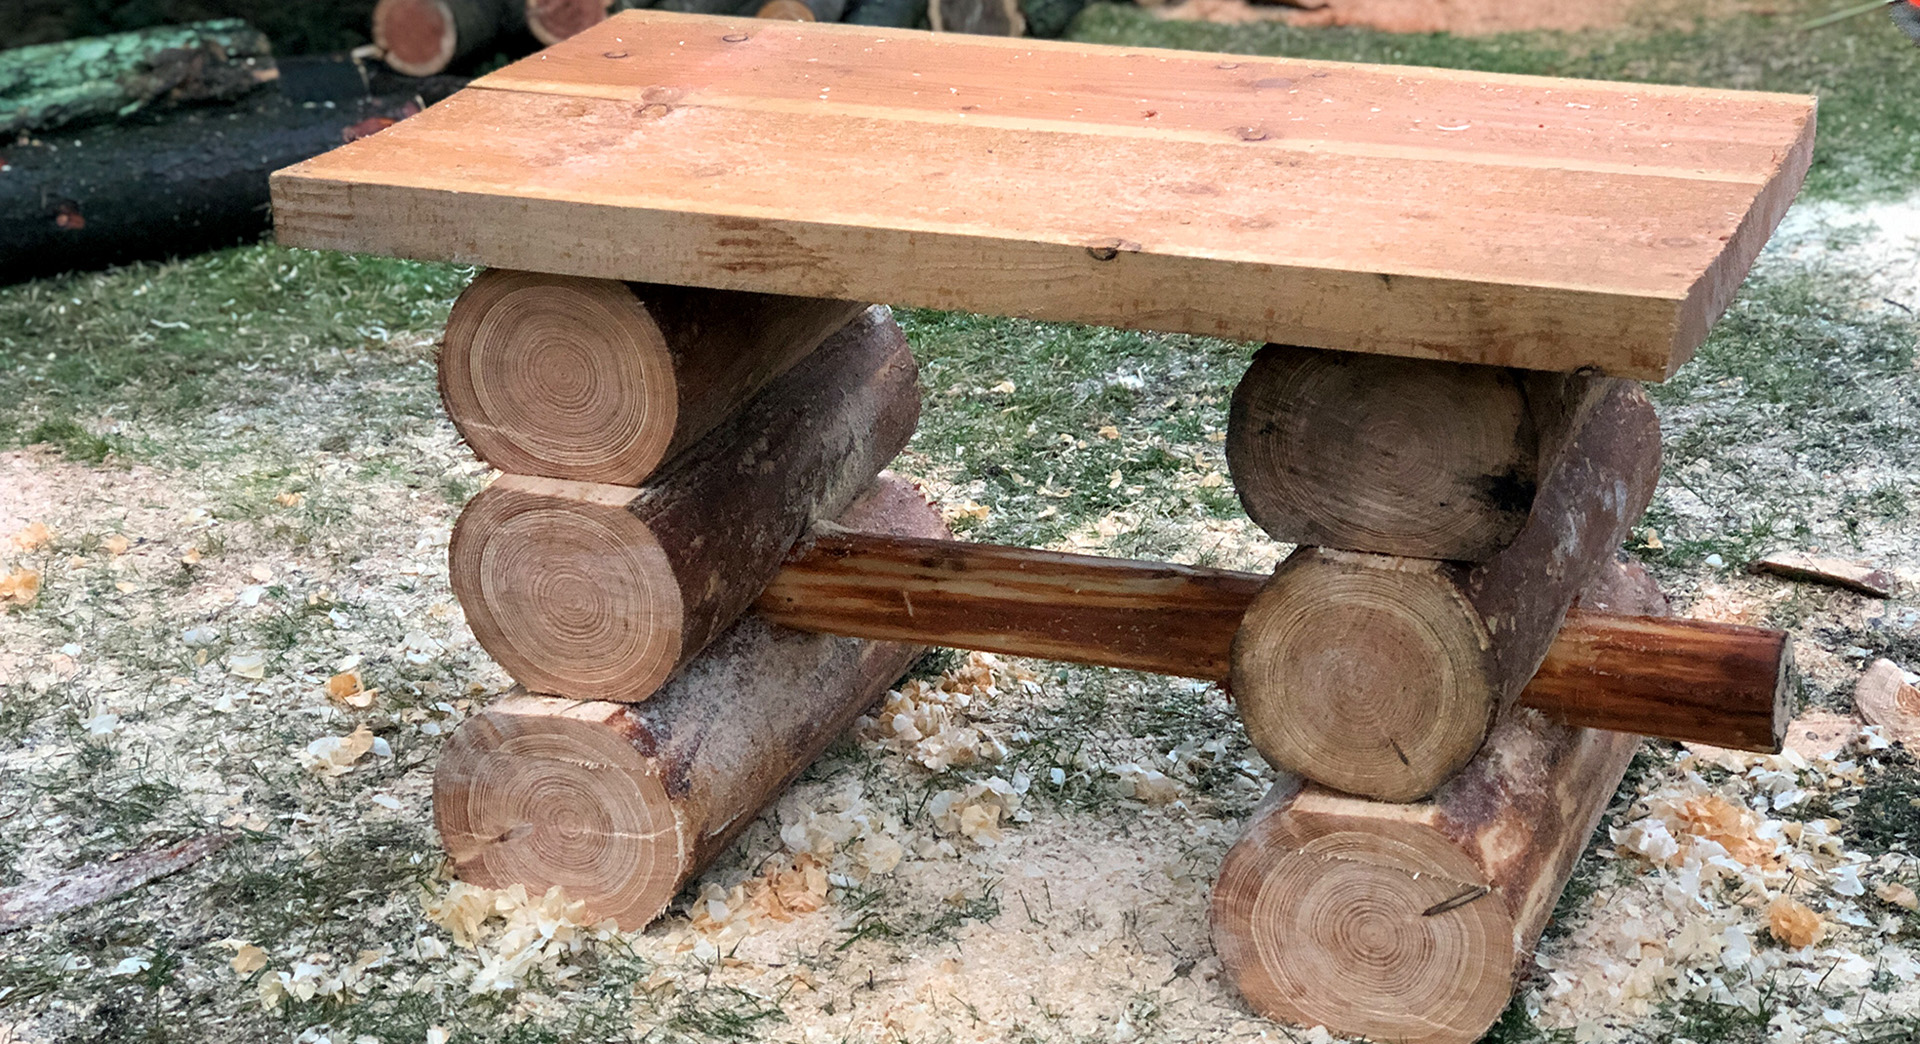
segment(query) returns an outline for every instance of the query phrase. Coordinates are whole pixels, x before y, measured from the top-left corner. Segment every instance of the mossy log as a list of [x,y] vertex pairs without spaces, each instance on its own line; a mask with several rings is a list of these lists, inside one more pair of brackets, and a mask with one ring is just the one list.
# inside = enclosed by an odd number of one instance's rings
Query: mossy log
[[167,26],[0,51],[0,132],[7,135],[48,130],[85,121],[124,117],[151,106],[232,100],[249,94],[273,76],[272,52],[267,38],[241,20],[220,20],[181,26]]

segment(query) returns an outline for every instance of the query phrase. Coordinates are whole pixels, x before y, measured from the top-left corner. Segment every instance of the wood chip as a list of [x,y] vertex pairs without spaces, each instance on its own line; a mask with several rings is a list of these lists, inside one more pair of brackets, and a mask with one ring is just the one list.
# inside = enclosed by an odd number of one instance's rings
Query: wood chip
[[1834,586],[1881,599],[1890,597],[1897,584],[1890,573],[1865,563],[1792,552],[1785,552],[1767,556],[1749,563],[1749,572],[1773,574],[1787,579]]
[[21,569],[9,574],[0,576],[0,605],[29,605],[36,600],[40,585],[40,574],[34,569]]
[[1790,897],[1782,896],[1772,903],[1768,910],[1769,931],[1777,939],[1790,948],[1799,949],[1820,941],[1825,935],[1826,926],[1814,911]]
[[117,897],[154,880],[178,872],[226,846],[235,838],[233,834],[207,834],[169,846],[145,850],[117,859],[90,864],[50,879],[0,890],[0,934],[43,923],[65,913]]
[[1823,710],[1812,710],[1794,719],[1787,728],[1784,743],[1785,748],[1809,760],[1817,758],[1835,758],[1859,733],[1862,722],[1850,715],[1842,715]]
[[33,551],[50,543],[56,534],[44,523],[36,522],[27,525],[12,535],[11,539],[13,544],[22,551]]
[[1855,707],[1866,722],[1884,729],[1888,740],[1905,744],[1911,749],[1920,749],[1920,689],[1906,681],[1906,672],[1891,660],[1879,659],[1870,665],[1857,684],[1854,695]]

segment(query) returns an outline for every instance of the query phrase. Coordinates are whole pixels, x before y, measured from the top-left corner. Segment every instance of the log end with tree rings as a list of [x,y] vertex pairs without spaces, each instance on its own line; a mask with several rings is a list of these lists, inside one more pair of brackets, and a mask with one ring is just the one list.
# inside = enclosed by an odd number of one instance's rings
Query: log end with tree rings
[[564,477],[581,481],[634,485],[653,472],[668,454],[678,422],[679,397],[672,354],[658,324],[626,283],[492,269],[479,275],[460,297],[450,315],[440,362],[441,391],[450,417],[476,454],[495,467],[510,473]]
[[[1392,817],[1338,817],[1338,813],[1317,822],[1306,815],[1256,818],[1248,834],[1229,851],[1215,886],[1211,914],[1216,951],[1250,1006],[1260,1014],[1305,1026],[1324,1025],[1341,1035],[1422,1044],[1474,1041],[1497,1017],[1507,1002],[1513,979],[1514,919],[1473,861],[1427,823]],[[1358,799],[1326,795],[1324,805],[1373,805]]]
[[1268,344],[1259,352],[1232,397],[1226,452],[1234,484],[1249,517],[1280,541],[1465,562],[1485,559],[1509,543],[1525,523],[1538,485],[1538,441],[1523,382],[1509,369]]
[[434,780],[434,820],[458,877],[484,888],[523,884],[534,895],[560,884],[572,900],[584,901],[595,918],[613,918],[625,929],[641,929],[664,909],[679,887],[692,853],[681,816],[655,764],[628,737],[623,705],[520,696],[503,702],[457,728],[440,757]]
[[552,46],[606,20],[610,4],[608,0],[525,0],[526,26],[542,44]]
[[375,44],[383,51],[383,60],[395,70],[409,76],[430,76],[442,72],[452,62],[459,48],[456,20],[447,0],[379,0],[372,15],[372,34]]
[[754,10],[754,17],[764,19],[812,22],[818,20],[812,8],[801,0],[767,0]]
[[508,475],[476,495],[456,522],[449,550],[450,581],[477,640],[508,674],[532,691],[586,699],[641,700],[651,695],[683,659],[683,598],[672,563],[649,527],[627,509],[636,492],[626,488]]
[[1249,606],[1233,642],[1231,689],[1251,742],[1272,765],[1341,790],[1389,801],[1409,801],[1423,796],[1465,764],[1480,747],[1501,700],[1487,633],[1478,613],[1460,592],[1448,563],[1303,547],[1282,564]]

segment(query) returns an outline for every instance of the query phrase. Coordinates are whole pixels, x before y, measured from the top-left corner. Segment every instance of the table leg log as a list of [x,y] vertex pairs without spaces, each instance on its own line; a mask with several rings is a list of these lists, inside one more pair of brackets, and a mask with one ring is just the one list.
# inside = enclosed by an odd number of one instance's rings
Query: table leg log
[[[659,915],[682,885],[717,857],[780,791],[904,673],[921,650],[908,644],[801,634],[750,616],[739,621],[653,699],[641,705],[521,695],[502,700],[459,726],[442,753],[434,778],[434,819],[458,876],[488,888],[520,883],[537,894],[556,884],[587,904],[592,918],[614,918],[626,929],[639,929]],[[842,522],[903,535],[944,534],[938,514],[904,480],[885,475],[842,516]]]
[[479,275],[453,305],[439,367],[443,402],[457,429],[481,459],[508,473],[635,486],[727,418],[867,306],[854,302],[645,284],[492,269]]
[[[1347,1035],[1415,1044],[1463,1044],[1478,1039],[1498,1017],[1593,829],[1618,786],[1639,737],[1564,726],[1523,710],[1502,723],[1478,757],[1421,805],[1372,802],[1292,779],[1276,784],[1226,858],[1211,901],[1213,938],[1223,965],[1252,1008],[1269,1017]],[[1611,568],[1604,585],[1646,614],[1664,612],[1664,601],[1643,572]]]
[[1261,348],[1233,394],[1225,449],[1234,485],[1249,518],[1283,542],[1433,559],[1481,562],[1511,543],[1525,524],[1542,481],[1581,415],[1616,382],[1610,379],[1277,345]]
[[859,302],[644,284],[495,269],[481,274],[454,303],[440,360],[440,396],[454,425],[480,458],[504,472],[637,487],[670,459],[732,416],[761,390],[867,308]]
[[[948,540],[908,538],[831,528],[795,545],[782,569],[754,604],[763,617],[797,629],[848,636],[905,641],[1223,681],[1228,679],[1231,645],[1241,619],[1266,579],[1259,574]],[[1627,615],[1591,588],[1568,616],[1519,702],[1566,723],[1746,750],[1778,753],[1786,725],[1792,645],[1784,631],[1715,622]]]
[[875,307],[773,383],[738,415],[689,449],[643,488],[507,475],[473,498],[455,526],[450,548],[450,581],[478,641],[514,679],[531,691],[587,699],[643,700],[743,613],[779,569],[785,553],[817,520],[837,515],[907,443],[917,423],[919,404],[914,359],[889,312]]
[[1231,684],[1250,738],[1271,764],[1329,786],[1382,800],[1412,800],[1430,792],[1472,758],[1500,714],[1513,705],[1545,657],[1577,593],[1613,555],[1651,498],[1659,468],[1659,424],[1639,384],[1617,381],[1585,415],[1535,498],[1527,524],[1506,548],[1478,566],[1303,546],[1282,564],[1248,610],[1234,643]]

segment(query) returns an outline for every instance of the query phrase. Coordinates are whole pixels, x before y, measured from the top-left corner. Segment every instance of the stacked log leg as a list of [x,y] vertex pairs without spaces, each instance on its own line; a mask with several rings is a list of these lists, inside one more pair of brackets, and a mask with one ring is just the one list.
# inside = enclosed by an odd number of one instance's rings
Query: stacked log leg
[[[801,770],[902,674],[921,650],[915,645],[798,633],[749,615],[733,626],[652,699],[642,705],[517,695],[493,705],[455,730],[435,773],[435,821],[458,876],[489,888],[519,883],[536,892],[560,884],[594,916],[637,930],[660,914],[681,886],[713,860]],[[939,516],[908,483],[885,475],[838,520],[843,526],[904,537],[945,535]]]
[[[1252,742],[1276,766],[1340,790],[1385,800],[1408,801],[1424,796],[1467,763],[1540,667],[1577,593],[1613,555],[1651,498],[1659,468],[1658,422],[1637,382],[1565,378],[1556,395],[1512,398],[1497,380],[1488,385],[1501,394],[1458,395],[1474,411],[1505,401],[1510,408],[1472,459],[1439,481],[1442,504],[1489,474],[1518,475],[1524,453],[1510,452],[1514,431],[1529,431],[1551,459],[1525,497],[1526,520],[1508,536],[1510,504],[1497,497],[1419,539],[1402,526],[1409,546],[1498,548],[1478,563],[1304,546],[1283,563],[1250,606],[1234,643],[1231,685]],[[1405,424],[1385,426],[1410,455],[1416,451],[1409,425],[1434,403],[1398,412]],[[1229,441],[1245,437],[1248,411],[1237,410]],[[1311,454],[1316,461],[1337,454],[1338,446],[1323,446]],[[1245,469],[1235,475],[1244,491],[1253,487]],[[1442,438],[1446,424],[1422,437]],[[1462,534],[1473,534],[1466,544],[1449,544]]]
[[[1226,859],[1211,901],[1214,942],[1223,964],[1252,1008],[1272,1018],[1353,1036],[1422,1044],[1462,1044],[1479,1038],[1498,1017],[1593,829],[1622,778],[1639,738],[1561,725],[1525,709],[1502,721],[1480,754],[1421,805],[1398,805],[1365,800],[1292,778],[1275,785]],[[1664,600],[1642,571],[1611,565],[1584,598],[1646,616],[1664,612]]]
[[479,456],[503,472],[637,487],[669,459],[704,436],[867,307],[853,302],[651,285],[493,269],[478,276],[452,308],[439,367],[443,402],[460,433]]
[[738,618],[776,573],[787,550],[818,520],[837,516],[905,445],[917,424],[919,405],[914,360],[890,312],[878,307],[867,311],[766,387],[740,413],[714,428],[640,488],[518,475],[505,475],[473,499],[455,526],[450,549],[450,581],[478,641],[515,680],[534,692],[586,699],[644,700]]

